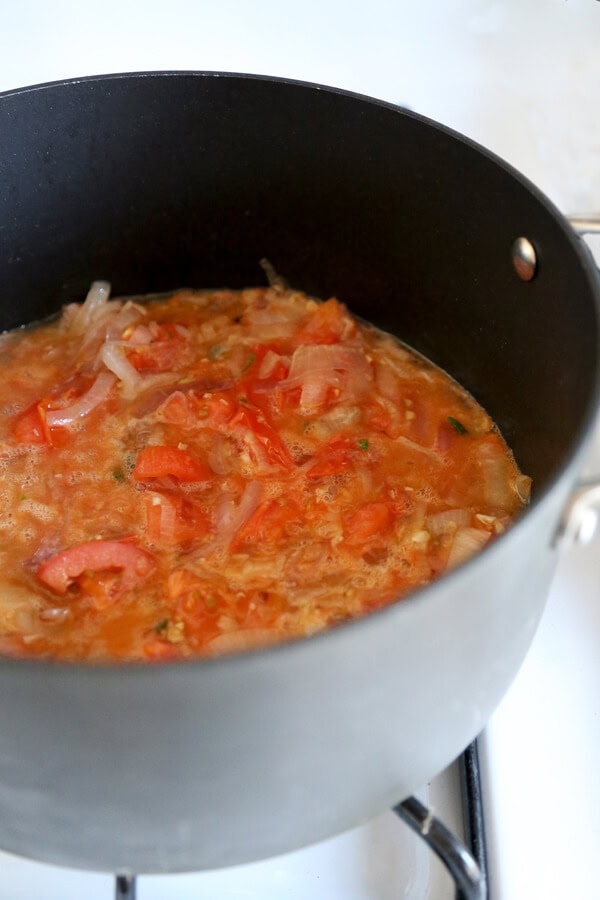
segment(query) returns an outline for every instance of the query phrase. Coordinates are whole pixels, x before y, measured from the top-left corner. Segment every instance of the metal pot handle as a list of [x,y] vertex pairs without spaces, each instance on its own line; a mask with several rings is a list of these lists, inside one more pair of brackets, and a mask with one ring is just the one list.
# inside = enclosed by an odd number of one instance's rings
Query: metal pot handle
[[576,232],[581,235],[588,234],[600,234],[600,215],[594,214],[573,214],[567,216],[568,221]]
[[[595,477],[580,482],[572,494],[564,511],[554,541],[554,546],[562,550],[577,544],[586,544],[590,542],[598,530],[600,523],[600,477]],[[567,217],[570,224],[579,235],[592,234],[600,234],[600,214],[574,214]]]

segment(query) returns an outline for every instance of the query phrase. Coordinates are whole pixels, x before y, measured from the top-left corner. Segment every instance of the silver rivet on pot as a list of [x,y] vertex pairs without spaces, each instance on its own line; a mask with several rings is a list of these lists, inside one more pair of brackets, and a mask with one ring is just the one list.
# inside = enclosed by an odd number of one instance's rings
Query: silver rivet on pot
[[512,259],[515,270],[519,278],[524,281],[528,281],[532,280],[536,272],[537,259],[535,250],[531,242],[527,238],[520,236],[514,242],[512,248]]

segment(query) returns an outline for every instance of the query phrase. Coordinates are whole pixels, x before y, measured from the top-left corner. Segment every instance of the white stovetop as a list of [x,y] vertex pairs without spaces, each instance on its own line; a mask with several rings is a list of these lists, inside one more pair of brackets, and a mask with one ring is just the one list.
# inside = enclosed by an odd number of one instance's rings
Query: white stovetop
[[[492,845],[492,877],[498,889],[492,900],[519,900],[571,898],[578,900],[600,899],[600,774],[600,540],[597,536],[589,546],[572,549],[561,558],[541,625],[528,656],[514,684],[493,717],[482,740],[490,841]],[[589,475],[600,476],[600,426],[588,462]]]
[[[106,0],[95,2],[22,0],[3,4],[0,31],[0,90],[71,76],[150,69],[211,69],[280,75],[335,85],[403,104],[462,131],[497,152],[535,181],[565,212],[600,210],[600,2],[585,0],[452,0],[442,3],[372,0],[367,5],[353,0],[222,0],[217,4],[203,0]],[[496,823],[490,828],[494,900],[562,899],[597,900],[600,896],[600,857],[596,846],[600,833],[600,556],[599,544],[567,553],[560,562],[544,618],[527,661],[486,732],[483,745],[488,801]],[[238,881],[224,887],[226,875],[209,876],[202,889],[184,875],[167,884],[150,878],[140,883],[140,900],[162,897],[289,898],[304,900],[384,900],[404,896],[421,900],[423,879],[438,877],[416,844],[405,852],[415,855],[417,875],[405,890],[396,836],[406,830],[388,813],[359,832],[298,855],[274,861],[275,882],[259,866],[243,867]],[[66,872],[0,855],[0,897],[4,900],[99,898],[112,896],[110,877]],[[594,458],[600,472],[600,438]],[[329,861],[340,859],[337,874]]]

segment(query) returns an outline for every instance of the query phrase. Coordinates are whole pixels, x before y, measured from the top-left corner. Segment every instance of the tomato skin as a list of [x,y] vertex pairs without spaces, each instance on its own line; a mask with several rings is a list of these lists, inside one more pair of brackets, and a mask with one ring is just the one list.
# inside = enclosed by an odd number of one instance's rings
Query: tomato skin
[[331,440],[317,454],[313,463],[307,470],[306,477],[309,481],[335,475],[347,469],[359,452],[364,454],[364,451],[359,451],[356,443],[345,437],[336,437]]
[[155,638],[145,642],[143,646],[143,655],[148,659],[157,662],[173,659],[180,655],[176,648],[176,646],[166,641]]
[[192,453],[187,450],[170,446],[158,445],[143,448],[138,455],[133,475],[135,481],[144,481],[155,478],[160,478],[171,475],[181,482],[211,481],[213,475],[212,471]]
[[164,421],[188,429],[193,429],[198,427],[220,429],[230,420],[236,410],[236,406],[230,393],[225,391],[210,393],[210,395],[202,394],[191,388],[186,392],[177,391],[164,401],[160,409],[160,418]]
[[65,594],[70,585],[86,572],[100,572],[116,570],[122,570],[120,590],[128,589],[146,577],[154,567],[153,559],[149,554],[131,542],[114,540],[99,540],[76,545],[59,553],[44,562],[38,570],[37,577],[44,585],[57,594]]
[[261,462],[260,458],[264,457],[268,464],[277,466],[287,469],[293,469],[295,464],[278,432],[269,425],[265,417],[261,412],[246,408],[240,407],[228,425],[231,434],[246,444],[256,461]]
[[274,415],[280,415],[285,405],[286,398],[284,393],[276,390],[277,384],[289,375],[289,363],[280,358],[271,369],[267,377],[259,377],[259,372],[264,359],[270,352],[280,355],[280,346],[276,344],[261,344],[253,347],[248,357],[253,360],[246,372],[242,374],[237,384],[238,403],[239,398],[243,398],[259,409],[269,420]]
[[146,536],[150,544],[171,547],[203,538],[208,531],[208,524],[205,515],[192,503],[177,492],[164,492],[146,491],[144,495],[144,499],[146,522]]
[[297,344],[330,344],[337,343],[343,338],[348,337],[354,333],[356,329],[355,323],[348,315],[346,307],[334,298],[330,298],[326,301],[320,303],[298,333],[297,338]]
[[393,514],[388,503],[382,502],[375,502],[366,505],[357,510],[346,523],[346,543],[353,546],[362,545],[371,539],[384,533],[388,530],[393,522]]
[[275,545],[284,535],[289,524],[302,522],[302,516],[297,503],[291,500],[281,498],[268,500],[260,504],[252,515],[242,527],[231,544],[231,551],[235,552],[247,545],[255,544],[268,545]]
[[13,424],[12,433],[16,440],[21,443],[34,444],[49,444],[48,429],[39,403],[34,403],[26,410],[18,416]]
[[[64,445],[68,439],[68,431],[61,426],[50,426],[47,421],[46,415],[48,411],[58,410],[70,405],[79,394],[84,392],[90,386],[84,383],[83,389],[79,391],[73,386],[66,388],[59,397],[51,398],[45,397],[40,400],[36,401],[23,412],[17,416],[12,426],[12,433],[15,439],[21,443],[45,445],[52,447]],[[78,388],[80,386],[81,378],[78,383]]]

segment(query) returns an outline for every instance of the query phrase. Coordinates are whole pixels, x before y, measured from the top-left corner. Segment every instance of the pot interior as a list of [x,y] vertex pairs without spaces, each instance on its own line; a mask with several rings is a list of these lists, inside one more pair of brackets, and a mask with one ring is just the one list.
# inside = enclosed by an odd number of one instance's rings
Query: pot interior
[[[598,326],[593,267],[557,212],[527,182],[476,146],[415,115],[335,91],[254,77],[156,73],[85,80],[8,94],[0,98],[1,205],[4,210],[0,267],[0,327],[8,328],[45,317],[65,302],[82,299],[92,279],[111,280],[114,294],[157,292],[184,286],[237,288],[266,282],[259,261],[265,257],[289,284],[323,298],[335,294],[359,315],[392,332],[449,371],[474,394],[500,426],[523,471],[533,476],[538,493],[556,475],[588,424],[597,386]],[[522,234],[532,242],[538,255],[538,273],[529,284],[517,278],[511,259],[511,244]]]

